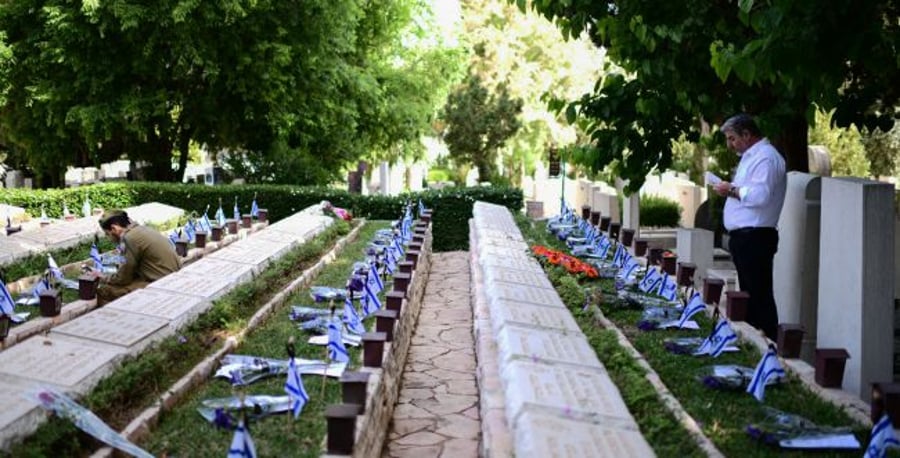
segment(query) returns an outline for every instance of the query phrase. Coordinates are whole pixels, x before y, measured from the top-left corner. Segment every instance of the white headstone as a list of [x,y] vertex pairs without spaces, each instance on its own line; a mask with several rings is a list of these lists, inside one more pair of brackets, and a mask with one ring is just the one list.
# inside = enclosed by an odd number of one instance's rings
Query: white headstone
[[206,310],[211,306],[211,302],[205,298],[161,289],[145,288],[130,293],[107,304],[104,308],[151,316],[166,320],[173,329],[180,328]]
[[567,458],[596,457],[654,457],[655,453],[637,428],[625,428],[614,425],[609,426],[567,419],[538,413],[526,412],[520,418],[513,429],[515,456]]
[[192,273],[184,273],[180,271],[168,275],[150,284],[147,288],[162,290],[195,296],[208,300],[214,300],[222,296],[232,289],[237,282],[228,278],[221,277],[197,275]]
[[38,336],[28,339],[0,353],[0,373],[25,379],[32,382],[52,384],[63,388],[67,391],[79,394],[84,394],[111,371],[114,363],[121,358],[121,353],[112,347],[97,345],[90,342],[68,340],[51,335],[50,337]]
[[819,284],[819,309],[817,329],[817,348],[845,348],[849,353],[843,381],[843,389],[856,394],[866,401],[870,400],[872,383],[893,380],[893,352],[894,310],[893,303],[894,259],[890,254],[894,246],[894,189],[891,185],[858,178],[822,178],[822,195]]
[[152,343],[171,334],[171,329],[167,327],[169,321],[146,315],[111,309],[102,308],[53,328],[50,336],[66,336],[84,340],[89,345],[93,342],[98,342],[119,347],[121,351],[131,354],[137,354]]
[[566,334],[555,331],[546,330],[528,329],[510,326],[506,326],[497,334],[498,352],[501,363],[501,369],[514,360],[566,364],[596,368],[603,368],[594,351],[582,334]]
[[523,302],[546,307],[557,307],[565,310],[565,305],[560,298],[556,291],[542,288],[528,286],[512,283],[493,283],[487,291],[487,296],[489,300],[500,299],[516,302]]
[[688,262],[696,265],[696,269],[693,277],[695,289],[702,287],[703,279],[707,278],[708,274],[707,270],[712,266],[713,260],[714,238],[714,232],[703,229],[690,229],[678,228],[676,232],[676,246],[678,262]]
[[[507,325],[553,330],[575,334],[580,334],[581,330],[569,311],[563,308],[548,307],[499,299],[492,299],[489,304],[492,324],[495,334]],[[489,288],[494,288],[494,284],[490,284]]]

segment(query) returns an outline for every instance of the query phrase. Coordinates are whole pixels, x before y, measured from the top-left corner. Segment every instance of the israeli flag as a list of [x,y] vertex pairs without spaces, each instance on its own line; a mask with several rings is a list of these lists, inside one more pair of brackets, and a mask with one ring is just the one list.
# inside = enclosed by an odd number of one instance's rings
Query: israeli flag
[[209,233],[211,232],[211,222],[206,213],[205,213],[199,221],[199,225],[202,231]]
[[383,282],[377,270],[377,266],[375,262],[371,262],[369,270],[367,276],[367,285],[376,293],[381,292],[384,288]]
[[32,295],[36,300],[40,301],[40,295],[46,291],[50,289],[49,281],[43,276],[35,285],[32,290]]
[[737,336],[732,329],[726,319],[720,318],[714,329],[712,334],[703,341],[699,348],[695,351],[694,355],[701,355],[708,354],[715,357],[720,355],[730,343],[737,340]]
[[348,296],[345,300],[345,304],[343,312],[343,321],[350,332],[361,335],[365,332],[365,328],[361,322],[356,310],[350,298]]
[[706,304],[703,302],[699,293],[694,292],[688,304],[684,309],[678,322],[678,328],[682,328],[692,316],[706,309]]
[[614,267],[622,267],[624,261],[623,256],[625,252],[624,248],[622,244],[618,244],[613,259],[612,263]]
[[641,290],[646,293],[650,293],[657,289],[662,280],[660,273],[655,267],[648,267],[648,268],[644,277],[638,285]]
[[382,305],[378,297],[377,293],[373,290],[369,284],[366,284],[364,288],[365,290],[365,294],[362,300],[363,300],[364,307],[363,312],[367,317],[378,310],[381,309]]
[[634,258],[629,256],[625,262],[624,266],[619,269],[617,273],[617,277],[627,281],[630,278],[634,275],[639,266],[639,264]]
[[85,217],[90,217],[92,212],[91,208],[91,204],[89,199],[86,195],[83,205],[82,209],[84,218]]
[[223,209],[220,201],[220,203],[219,207],[214,216],[217,221],[217,224],[221,227],[225,226],[226,220]]
[[418,205],[419,215],[421,216],[427,209],[424,205],[422,200],[421,197],[418,201]]
[[183,232],[187,238],[189,243],[194,243],[195,239],[195,230],[192,221],[189,220],[183,228]]
[[257,456],[254,444],[247,428],[246,427],[243,419],[241,419],[237,427],[227,454],[227,458],[256,458]]
[[871,435],[870,443],[865,452],[864,458],[882,458],[886,456],[888,447],[900,447],[900,441],[896,438],[890,418],[885,413],[881,418],[874,426]]
[[565,218],[567,211],[567,210],[564,198],[561,197],[560,202],[560,213],[563,218]]
[[100,254],[96,243],[93,243],[90,249],[89,255],[94,264],[94,268],[98,271],[102,271],[103,266]]
[[335,322],[331,321],[328,326],[328,352],[330,360],[336,362],[348,362],[350,358],[347,350],[344,345],[342,338],[341,331]]
[[177,242],[180,238],[180,232],[174,229],[173,229],[171,233],[169,235],[169,240],[172,245],[175,246]]
[[306,391],[296,364],[295,358],[291,358],[289,362],[287,377],[284,387],[285,390],[291,400],[291,407],[295,418],[297,418],[305,405],[309,401],[309,397]]
[[67,205],[64,201],[63,212],[64,217],[67,217],[71,215],[71,213],[67,206]]
[[0,312],[10,317],[15,317],[15,304],[9,291],[6,286],[4,281],[0,280]]
[[43,208],[43,204],[41,208],[41,213],[40,222],[44,223],[48,223],[49,221],[49,219],[46,212],[44,206]]
[[771,380],[784,377],[785,373],[776,354],[774,347],[770,346],[758,364],[748,387],[747,392],[753,395],[758,401],[762,402],[766,385]]
[[236,220],[241,220],[241,216],[238,204],[238,200],[236,196],[235,198],[235,202],[233,212],[235,221]]
[[402,241],[400,238],[394,238],[391,246],[389,249],[393,250],[395,254],[395,256],[400,257],[404,255],[404,253]]
[[62,272],[58,265],[52,256],[52,255],[48,254],[48,263],[49,269],[55,278],[62,280],[64,277]]
[[394,251],[390,246],[385,252],[386,260],[385,267],[388,274],[393,275],[396,264],[396,259],[394,255]]
[[601,233],[600,236],[600,241],[597,246],[594,252],[604,259],[608,256],[608,252],[611,247],[611,241],[605,235]]
[[675,301],[677,298],[677,285],[674,280],[665,273],[661,273],[662,278],[660,282],[657,294],[669,301]]
[[252,218],[258,218],[259,212],[259,208],[257,202],[255,195],[251,205],[251,209],[250,213]]

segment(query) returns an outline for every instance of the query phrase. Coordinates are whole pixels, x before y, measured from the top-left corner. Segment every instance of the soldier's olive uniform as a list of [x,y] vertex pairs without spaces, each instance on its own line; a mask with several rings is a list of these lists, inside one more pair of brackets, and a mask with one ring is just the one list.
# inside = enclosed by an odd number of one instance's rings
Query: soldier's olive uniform
[[181,266],[181,260],[166,237],[150,228],[138,225],[131,225],[122,236],[122,243],[124,247],[124,262],[115,274],[101,284],[98,290],[98,305],[103,305],[132,291],[143,288],[152,282],[168,274],[179,270]]

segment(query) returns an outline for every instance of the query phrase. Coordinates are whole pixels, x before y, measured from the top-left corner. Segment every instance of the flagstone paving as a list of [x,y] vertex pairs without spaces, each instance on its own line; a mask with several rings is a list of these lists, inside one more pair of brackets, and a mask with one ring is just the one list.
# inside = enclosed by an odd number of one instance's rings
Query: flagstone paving
[[470,301],[470,278],[468,254],[464,252],[433,253],[432,265],[417,326],[414,332],[402,380],[401,389],[382,458],[418,457],[478,457],[480,434],[479,398],[475,377],[476,360],[474,350],[472,307]]

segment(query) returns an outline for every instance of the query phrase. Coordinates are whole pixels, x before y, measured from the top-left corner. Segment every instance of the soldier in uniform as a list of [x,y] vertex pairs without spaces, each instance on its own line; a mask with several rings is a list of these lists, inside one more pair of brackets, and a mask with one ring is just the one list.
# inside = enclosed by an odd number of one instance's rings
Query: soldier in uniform
[[119,245],[125,260],[116,273],[108,277],[100,275],[100,284],[98,290],[98,305],[103,305],[132,291],[143,288],[152,282],[180,269],[181,260],[167,238],[155,230],[132,222],[125,211],[112,210],[105,213],[99,223],[101,227],[108,237]]

